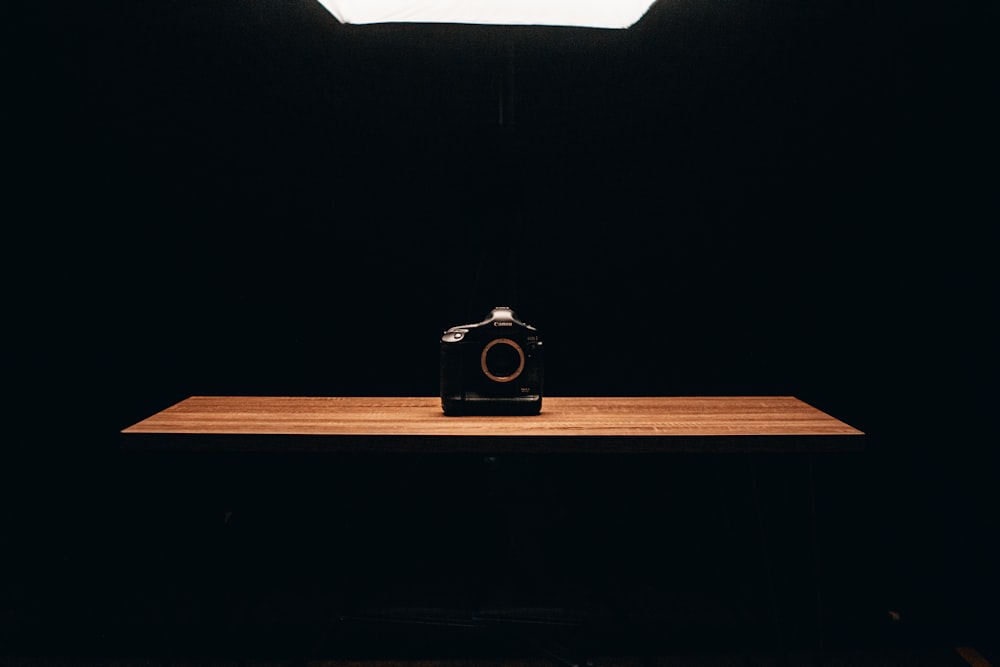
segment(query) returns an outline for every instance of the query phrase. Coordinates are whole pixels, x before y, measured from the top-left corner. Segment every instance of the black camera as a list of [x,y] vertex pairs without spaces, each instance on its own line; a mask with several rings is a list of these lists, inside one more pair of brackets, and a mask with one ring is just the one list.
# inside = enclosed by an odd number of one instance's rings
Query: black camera
[[541,411],[543,376],[543,343],[538,331],[533,327],[519,320],[510,307],[495,307],[482,322],[451,327],[444,332],[440,344],[440,390],[443,410],[446,415],[530,415]]

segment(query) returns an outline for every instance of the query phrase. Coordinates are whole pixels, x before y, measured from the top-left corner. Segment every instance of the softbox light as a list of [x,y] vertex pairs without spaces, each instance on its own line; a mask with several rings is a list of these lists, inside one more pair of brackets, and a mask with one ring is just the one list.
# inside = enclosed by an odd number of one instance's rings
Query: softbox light
[[336,0],[317,0],[343,24],[400,23],[444,23],[510,25],[535,25],[622,29],[630,27],[643,17],[655,0]]

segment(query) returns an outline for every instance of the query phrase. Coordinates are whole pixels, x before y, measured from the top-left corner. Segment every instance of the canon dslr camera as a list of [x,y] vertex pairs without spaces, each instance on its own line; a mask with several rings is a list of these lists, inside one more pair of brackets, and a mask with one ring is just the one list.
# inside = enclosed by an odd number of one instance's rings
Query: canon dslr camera
[[535,328],[519,320],[511,308],[495,307],[486,319],[477,323],[451,327],[444,332],[440,344],[440,387],[443,411],[447,415],[531,415],[541,411],[543,375],[543,350],[541,337]]

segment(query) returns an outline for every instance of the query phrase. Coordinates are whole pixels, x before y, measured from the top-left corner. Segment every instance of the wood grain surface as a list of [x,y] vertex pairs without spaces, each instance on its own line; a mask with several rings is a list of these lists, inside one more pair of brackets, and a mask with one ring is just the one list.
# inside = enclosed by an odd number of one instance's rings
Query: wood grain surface
[[122,430],[122,441],[125,448],[177,450],[258,450],[470,452],[496,451],[511,452],[814,451],[856,450],[863,447],[864,433],[792,396],[687,397],[545,397],[541,414],[535,416],[445,417],[438,397],[301,397],[193,396]]

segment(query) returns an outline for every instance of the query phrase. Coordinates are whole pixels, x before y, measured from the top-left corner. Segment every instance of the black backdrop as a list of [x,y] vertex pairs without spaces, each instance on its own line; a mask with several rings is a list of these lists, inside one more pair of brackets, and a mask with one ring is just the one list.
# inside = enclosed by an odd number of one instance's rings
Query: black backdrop
[[465,26],[341,26],[317,2],[50,3],[14,16],[8,70],[7,307],[12,405],[12,519],[36,540],[44,517],[67,516],[61,528],[84,540],[90,498],[102,517],[123,498],[116,432],[191,394],[434,395],[437,389],[437,337],[446,326],[481,318],[493,305],[509,305],[546,335],[548,393],[552,395],[792,394],[870,433],[859,502],[873,519],[880,563],[890,562],[901,589],[959,596],[958,607],[980,604],[974,591],[996,591],[989,563],[997,466],[992,442],[995,288],[994,52],[986,27],[997,15],[986,3],[661,2],[631,31]]

